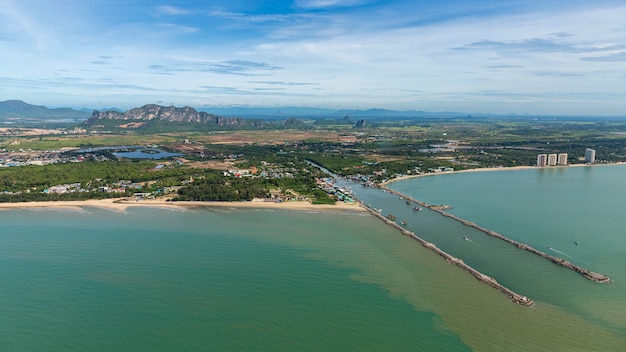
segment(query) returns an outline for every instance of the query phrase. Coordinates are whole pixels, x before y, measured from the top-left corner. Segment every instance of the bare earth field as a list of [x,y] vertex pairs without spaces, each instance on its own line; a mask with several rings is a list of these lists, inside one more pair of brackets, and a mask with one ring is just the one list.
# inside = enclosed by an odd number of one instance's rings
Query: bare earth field
[[205,143],[220,144],[247,144],[258,143],[263,145],[278,144],[283,144],[286,142],[293,142],[311,140],[321,140],[335,142],[339,140],[339,133],[335,132],[321,131],[309,131],[287,130],[277,130],[273,131],[247,131],[217,132],[206,135],[194,137],[194,139]]

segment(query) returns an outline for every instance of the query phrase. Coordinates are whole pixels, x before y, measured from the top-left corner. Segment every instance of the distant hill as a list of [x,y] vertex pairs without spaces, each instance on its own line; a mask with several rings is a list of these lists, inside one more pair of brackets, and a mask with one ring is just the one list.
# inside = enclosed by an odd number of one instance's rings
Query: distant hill
[[39,120],[52,119],[84,119],[89,117],[89,112],[81,111],[68,108],[55,108],[51,109],[43,106],[32,105],[19,100],[8,100],[6,101],[0,101],[0,118],[4,118],[35,119]]
[[162,106],[153,104],[149,104],[141,107],[135,108],[122,112],[112,110],[104,111],[94,110],[90,118],[83,123],[89,126],[105,121],[117,121],[124,124],[132,122],[139,123],[156,122],[179,123],[191,123],[213,125],[217,127],[232,127],[236,128],[245,127],[262,127],[263,123],[260,121],[251,120],[238,117],[224,117],[201,111],[200,112],[189,106],[182,107],[168,106]]
[[202,107],[197,110],[222,116],[231,117],[236,116],[241,117],[265,119],[283,119],[295,117],[308,118],[330,117],[337,111],[333,109],[297,107],[226,107]]
[[[480,118],[515,119],[568,119],[595,120],[601,118],[615,118],[624,119],[626,116],[567,116],[512,114],[473,113],[459,112],[434,112],[415,110],[363,109],[347,109],[341,110],[325,108],[316,108],[292,106],[284,107],[239,107],[205,106],[197,108],[185,107],[179,108],[172,106],[168,107],[151,104],[125,111],[118,108],[109,108],[96,111],[85,108],[76,109],[68,108],[49,108],[42,106],[32,105],[19,100],[0,101],[0,119],[15,118],[28,120],[69,119],[83,121],[87,119],[91,120],[87,125],[99,119],[112,121],[117,120],[147,120],[169,122],[187,122],[237,127],[261,127],[264,121],[273,124],[280,123],[294,118],[318,120],[335,121],[348,117],[354,121],[365,119],[372,121],[394,121],[447,118],[452,119]],[[257,121],[244,121],[251,118]]]
[[585,120],[594,121],[600,119],[625,119],[626,116],[576,115],[553,115],[531,114],[501,113],[438,111],[406,110],[374,109],[339,109],[296,107],[217,107],[205,106],[197,109],[203,111],[229,117],[234,116],[267,120],[283,120],[289,118],[296,118],[338,120],[347,116],[354,120],[366,119],[376,121],[389,121],[435,119],[474,119],[478,118],[482,119],[545,120]]
[[[346,116],[356,119],[368,118],[379,119],[387,119],[391,120],[398,119],[430,118],[447,117],[466,117],[471,114],[460,112],[431,112],[415,110],[363,109],[349,109],[341,110],[322,108],[292,107],[266,108],[268,107],[201,107],[198,110],[229,117],[234,116],[253,118],[266,119],[304,118],[319,119],[333,119],[342,118]],[[480,113],[470,115],[484,117],[495,116],[492,114],[484,114]]]

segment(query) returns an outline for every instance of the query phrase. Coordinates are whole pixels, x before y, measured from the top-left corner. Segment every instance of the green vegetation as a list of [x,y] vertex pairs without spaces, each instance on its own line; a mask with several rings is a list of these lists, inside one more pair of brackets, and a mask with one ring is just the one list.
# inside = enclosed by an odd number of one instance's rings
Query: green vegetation
[[178,192],[178,196],[173,200],[182,201],[249,201],[256,197],[265,198],[269,196],[267,190],[259,186],[251,179],[223,178],[212,177],[197,181],[191,186],[184,187]]
[[[132,196],[136,191],[159,196],[166,194],[176,200],[213,200],[226,201],[249,200],[255,197],[281,199],[308,199],[315,203],[325,204],[335,202],[334,196],[318,188],[317,179],[328,176],[306,162],[318,164],[338,175],[347,176],[358,175],[359,180],[375,183],[403,175],[454,169],[489,167],[531,166],[535,164],[537,154],[568,153],[570,164],[580,163],[586,147],[595,149],[598,163],[626,161],[626,120],[518,118],[427,118],[376,120],[355,128],[355,119],[345,117],[337,120],[300,120],[291,118],[280,124],[264,124],[250,120],[239,126],[201,126],[197,124],[158,121],[137,127],[119,127],[120,121],[106,121],[84,134],[20,135],[18,131],[10,131],[0,138],[5,151],[0,154],[0,165],[23,164],[27,161],[54,158],[55,164],[40,166],[34,165],[0,168],[0,201],[87,199],[94,198]],[[77,152],[60,154],[53,151],[67,147],[87,147],[155,144],[186,154],[177,161],[138,161],[118,159],[109,153],[101,152],[84,157]],[[55,194],[44,193],[50,186],[80,184],[80,188]],[[224,170],[247,170],[243,178]],[[134,186],[122,187],[119,182],[125,180]],[[116,192],[101,191],[108,188],[124,189]],[[114,133],[104,133],[109,126]]]
[[[185,136],[167,135],[147,135],[125,134],[106,134],[102,135],[58,135],[35,137],[22,137],[10,140],[18,140],[20,143],[14,147],[22,149],[41,150],[54,150],[64,148],[81,148],[87,146],[93,147],[112,146],[135,145],[158,144],[170,144],[182,140]],[[10,141],[6,137],[0,139],[0,143],[6,143]]]
[[40,192],[54,185],[74,183],[92,184],[96,187],[100,185],[109,185],[124,180],[133,180],[133,182],[143,182],[157,179],[161,180],[171,178],[183,178],[188,176],[184,169],[166,169],[155,171],[156,163],[151,161],[133,161],[123,160],[121,161],[105,161],[101,162],[91,161],[76,163],[53,164],[44,166],[28,166],[4,168],[0,168],[0,184],[4,192],[17,192],[29,189],[36,192]]

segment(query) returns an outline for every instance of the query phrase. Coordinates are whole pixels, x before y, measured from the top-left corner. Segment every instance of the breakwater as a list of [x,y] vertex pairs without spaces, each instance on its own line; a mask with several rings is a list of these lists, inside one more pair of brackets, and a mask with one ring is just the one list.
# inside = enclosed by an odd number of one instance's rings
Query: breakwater
[[587,279],[601,283],[607,283],[611,282],[611,278],[603,274],[594,272],[574,264],[567,260],[550,255],[531,246],[511,239],[501,234],[478,225],[470,221],[462,219],[443,210],[450,207],[437,206],[431,205],[400,193],[384,186],[380,186],[381,188],[406,200],[428,208],[444,216],[458,221],[464,225],[478,230],[488,235],[502,240],[513,245],[518,248],[530,252],[548,260],[555,264],[574,271],[578,273]]
[[414,233],[402,227],[395,222],[382,215],[381,213],[361,203],[359,204],[372,214],[387,224],[395,228],[405,235],[417,241],[424,247],[432,251],[442,257],[447,261],[459,267],[472,275],[476,279],[492,287],[506,295],[513,302],[523,306],[531,306],[534,302],[529,298],[513,291],[497,282],[497,280],[480,272],[472,267],[463,262],[463,260],[455,257],[442,250],[435,245],[421,238]]

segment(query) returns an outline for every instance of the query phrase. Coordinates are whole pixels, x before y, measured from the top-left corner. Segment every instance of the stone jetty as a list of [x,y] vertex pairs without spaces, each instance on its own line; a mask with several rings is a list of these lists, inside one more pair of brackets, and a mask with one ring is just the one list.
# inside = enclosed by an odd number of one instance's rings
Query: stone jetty
[[466,226],[474,228],[490,236],[500,239],[513,245],[520,249],[522,249],[537,255],[546,259],[553,263],[574,271],[586,278],[593,281],[601,283],[607,283],[611,282],[610,277],[600,273],[596,273],[576,265],[566,260],[548,254],[538,250],[533,247],[526,244],[515,241],[497,232],[487,229],[467,220],[458,217],[444,211],[444,206],[435,206],[419,201],[383,186],[380,187],[385,190],[402,198],[428,208],[442,215],[460,222],[461,223]]
[[424,247],[434,252],[442,257],[447,261],[455,265],[468,272],[478,280],[494,288],[508,296],[509,299],[513,302],[523,306],[531,306],[534,302],[529,298],[523,295],[517,293],[498,283],[497,280],[478,271],[465,263],[460,259],[453,256],[442,250],[435,245],[421,238],[414,233],[402,227],[395,222],[384,216],[379,212],[361,203],[361,206],[368,210],[373,215],[398,230],[403,234],[419,242]]

